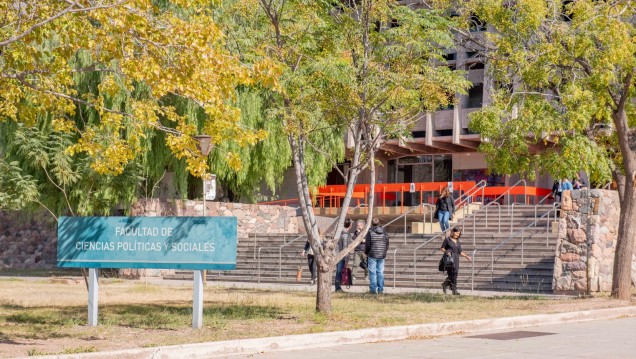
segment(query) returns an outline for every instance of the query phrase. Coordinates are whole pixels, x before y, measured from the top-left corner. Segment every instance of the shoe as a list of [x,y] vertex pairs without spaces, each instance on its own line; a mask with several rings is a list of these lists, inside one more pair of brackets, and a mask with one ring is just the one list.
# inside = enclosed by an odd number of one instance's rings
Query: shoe
[[345,292],[341,289],[336,289],[335,292]]
[[315,285],[316,283],[316,279],[312,279],[310,283],[310,285]]
[[451,287],[453,295],[460,295],[460,294],[457,290],[456,286],[451,285]]
[[444,294],[447,294],[448,285],[447,282],[443,282],[442,285],[442,289]]

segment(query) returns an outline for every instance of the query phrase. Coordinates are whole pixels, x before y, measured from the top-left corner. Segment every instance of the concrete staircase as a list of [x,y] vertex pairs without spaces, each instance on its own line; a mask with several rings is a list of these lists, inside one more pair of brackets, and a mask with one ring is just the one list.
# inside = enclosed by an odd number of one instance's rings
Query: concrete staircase
[[[550,210],[552,206],[516,206],[491,206],[468,215],[459,223],[464,229],[461,241],[464,251],[472,256],[475,249],[473,264],[461,257],[458,283],[460,291],[474,290],[534,292],[543,293],[552,292],[552,279],[557,233],[553,230],[554,212],[550,216],[550,220],[542,219],[537,226],[526,227]],[[307,237],[252,235],[248,238],[239,240],[237,258],[237,269],[233,271],[208,271],[208,281],[279,283],[294,284],[298,266],[303,268],[302,284],[307,285],[310,279],[306,259],[299,257]],[[404,234],[403,229],[401,233],[390,233],[390,249],[385,262],[385,287],[422,288],[440,289],[446,274],[438,271],[438,263],[442,253],[439,249],[443,239],[439,234]],[[167,279],[192,279],[192,271],[178,271]],[[358,281],[354,285],[368,286],[368,282]],[[432,238],[429,243],[416,250],[416,248]],[[506,240],[495,252],[491,250]],[[523,232],[523,265],[522,260],[522,228]],[[363,273],[358,268],[358,278]],[[495,263],[492,270],[491,260]]]

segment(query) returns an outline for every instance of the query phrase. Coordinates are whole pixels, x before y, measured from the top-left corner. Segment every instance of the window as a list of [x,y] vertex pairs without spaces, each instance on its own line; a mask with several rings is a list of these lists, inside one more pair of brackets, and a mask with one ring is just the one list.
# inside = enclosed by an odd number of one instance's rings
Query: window
[[422,138],[426,136],[426,131],[412,131],[412,137],[415,138]]
[[469,90],[468,95],[468,99],[467,108],[478,108],[482,107],[483,99],[483,84],[481,83],[477,83],[479,84],[474,84],[472,88],[470,89]]
[[484,63],[482,62],[474,62],[476,63],[472,63],[466,64],[466,70],[477,70],[484,69]]
[[475,58],[477,56],[477,52],[475,51],[469,51],[464,54],[466,54],[466,58],[470,59],[471,58]]
[[456,59],[457,54],[455,53],[451,53],[447,54],[444,54],[443,57],[446,61],[455,61]]

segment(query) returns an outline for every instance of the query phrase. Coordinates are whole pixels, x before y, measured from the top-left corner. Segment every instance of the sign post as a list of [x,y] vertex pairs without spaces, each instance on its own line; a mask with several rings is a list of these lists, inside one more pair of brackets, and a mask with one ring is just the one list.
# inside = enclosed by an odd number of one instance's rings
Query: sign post
[[98,269],[94,268],[89,268],[89,280],[88,303],[88,326],[97,326],[98,320],[98,300],[99,296],[98,273]]
[[203,270],[232,270],[236,268],[237,241],[237,217],[60,217],[58,221],[58,248],[57,261],[58,267],[75,268],[89,268],[88,326],[96,326],[98,321],[98,268],[143,268],[194,269],[193,328],[201,328],[203,307]]

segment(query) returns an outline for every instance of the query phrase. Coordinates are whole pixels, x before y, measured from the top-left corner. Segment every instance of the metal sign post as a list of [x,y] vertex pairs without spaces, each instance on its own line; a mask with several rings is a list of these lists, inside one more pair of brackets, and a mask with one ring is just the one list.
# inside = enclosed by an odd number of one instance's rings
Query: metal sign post
[[89,279],[88,286],[89,284],[88,299],[88,326],[97,326],[98,322],[98,300],[99,296],[98,273],[98,269],[94,268],[89,268]]

